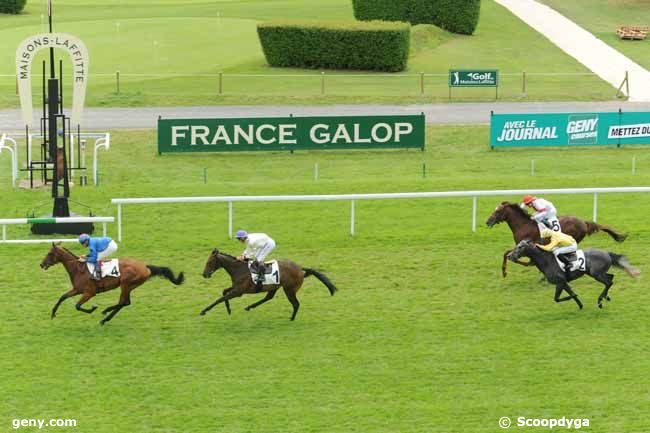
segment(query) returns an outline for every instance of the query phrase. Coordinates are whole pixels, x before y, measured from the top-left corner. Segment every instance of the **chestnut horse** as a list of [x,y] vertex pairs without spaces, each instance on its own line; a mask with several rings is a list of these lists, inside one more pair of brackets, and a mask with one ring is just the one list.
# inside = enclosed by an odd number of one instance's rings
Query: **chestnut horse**
[[[231,314],[229,300],[243,295],[256,293],[256,285],[252,279],[247,262],[241,261],[230,255],[221,253],[218,249],[214,249],[207,260],[203,273],[204,278],[210,278],[215,271],[223,267],[230,276],[232,281],[232,286],[224,290],[220,298],[202,310],[200,314],[204,315],[215,306],[225,301],[227,312]],[[278,260],[279,271],[280,275],[279,284],[264,285],[262,291],[268,292],[264,298],[246,307],[246,311],[253,309],[273,298],[278,289],[282,287],[289,301],[293,307],[293,312],[290,320],[294,321],[300,305],[296,295],[304,282],[304,278],[313,275],[325,285],[333,297],[338,288],[323,274],[313,269],[303,268],[290,260]]]
[[[539,232],[538,223],[530,218],[532,217],[517,204],[503,201],[495,210],[486,221],[486,225],[490,228],[497,224],[505,221],[511,230],[516,244],[519,244],[523,240],[527,239],[535,242],[539,241]],[[597,232],[602,231],[608,234],[617,242],[623,242],[628,235],[619,233],[613,228],[595,223],[595,222],[583,220],[574,216],[560,216],[559,219],[562,230],[562,232],[571,236],[579,243],[587,236]],[[502,270],[502,274],[505,279],[507,272],[506,268],[508,256],[512,250],[508,250],[503,254]],[[521,265],[530,266],[530,263],[523,262],[517,259],[514,262]]]
[[97,306],[87,309],[81,306],[97,294],[120,287],[121,293],[118,303],[105,309],[102,313],[104,315],[111,313],[100,322],[101,326],[109,321],[124,307],[130,305],[130,293],[135,289],[153,276],[163,276],[177,286],[184,282],[184,276],[182,272],[175,278],[170,268],[149,265],[137,260],[125,257],[119,259],[120,277],[105,277],[100,281],[92,280],[90,273],[85,263],[79,262],[79,257],[59,245],[53,243],[52,247],[42,262],[40,267],[45,270],[58,263],[62,263],[69,275],[72,285],[72,289],[62,295],[52,309],[51,318],[56,317],[56,313],[61,303],[71,297],[82,294],[76,305],[76,310],[90,314],[96,310]]

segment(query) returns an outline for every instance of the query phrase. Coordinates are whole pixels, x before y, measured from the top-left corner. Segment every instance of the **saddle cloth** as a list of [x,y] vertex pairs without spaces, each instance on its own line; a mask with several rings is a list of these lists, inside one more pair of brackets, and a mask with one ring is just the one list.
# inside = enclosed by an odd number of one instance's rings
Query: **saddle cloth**
[[[280,279],[279,266],[276,260],[274,260],[269,262],[265,262],[265,274],[264,272],[265,279],[262,285],[274,285],[279,284]],[[253,281],[257,281],[258,275],[257,263],[253,261],[249,263],[249,268]]]
[[[576,252],[570,255],[571,260],[572,258],[570,271],[577,271],[586,272],[586,259],[583,250],[577,250]],[[555,256],[557,262],[560,268],[563,272],[565,269],[564,264],[559,260],[557,256]]]
[[547,226],[543,223],[538,223],[538,228],[540,234],[543,229],[544,229],[548,228],[554,231],[561,231],[561,227],[560,224],[559,219],[555,218],[553,219],[549,219],[548,222],[549,225]]
[[[102,261],[101,270],[101,278],[110,277],[120,277],[119,260],[117,259],[112,259],[108,261]],[[87,266],[91,274],[93,274],[95,267],[95,265],[91,263],[87,263]]]

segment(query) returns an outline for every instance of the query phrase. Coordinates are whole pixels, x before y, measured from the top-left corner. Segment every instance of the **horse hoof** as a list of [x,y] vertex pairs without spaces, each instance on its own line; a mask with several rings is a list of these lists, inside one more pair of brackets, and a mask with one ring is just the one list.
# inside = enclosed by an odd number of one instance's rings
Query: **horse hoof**
[[608,301],[611,301],[611,299],[608,295],[605,299]]
[[603,308],[602,303],[599,303],[598,306],[601,310]]
[[200,316],[203,316],[207,313],[205,311],[201,311],[200,314]]
[[94,312],[98,307],[97,306],[93,306],[90,311],[90,313]]
[[103,326],[103,324],[104,326],[106,321],[105,320],[102,320],[98,323]]

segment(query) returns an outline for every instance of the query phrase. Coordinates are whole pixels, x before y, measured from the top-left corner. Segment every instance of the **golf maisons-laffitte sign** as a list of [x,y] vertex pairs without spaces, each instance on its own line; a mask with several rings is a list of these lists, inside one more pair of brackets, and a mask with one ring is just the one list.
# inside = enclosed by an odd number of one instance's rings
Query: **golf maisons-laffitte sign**
[[254,151],[265,150],[349,149],[380,148],[415,148],[424,149],[425,139],[424,115],[414,116],[376,116],[320,117],[189,119],[158,119],[158,153],[191,152]]

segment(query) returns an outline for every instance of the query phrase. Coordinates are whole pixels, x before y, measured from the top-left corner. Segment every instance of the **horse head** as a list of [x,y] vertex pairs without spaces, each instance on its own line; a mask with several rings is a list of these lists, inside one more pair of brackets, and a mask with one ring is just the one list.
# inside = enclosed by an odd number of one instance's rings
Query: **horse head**
[[534,246],[533,242],[529,239],[525,239],[520,242],[517,245],[508,255],[508,259],[512,261],[519,260],[522,256],[526,256],[530,248]]
[[507,211],[506,207],[511,203],[505,201],[498,205],[486,221],[486,225],[490,228],[497,224],[501,223],[507,219]]
[[57,243],[52,243],[52,246],[43,260],[40,265],[41,269],[46,270],[50,267],[62,261],[59,253],[58,255],[60,242]]
[[221,266],[221,263],[219,259],[219,251],[216,247],[211,253],[208,259],[204,268],[203,274],[202,274],[204,278],[210,278],[214,272],[218,270]]

